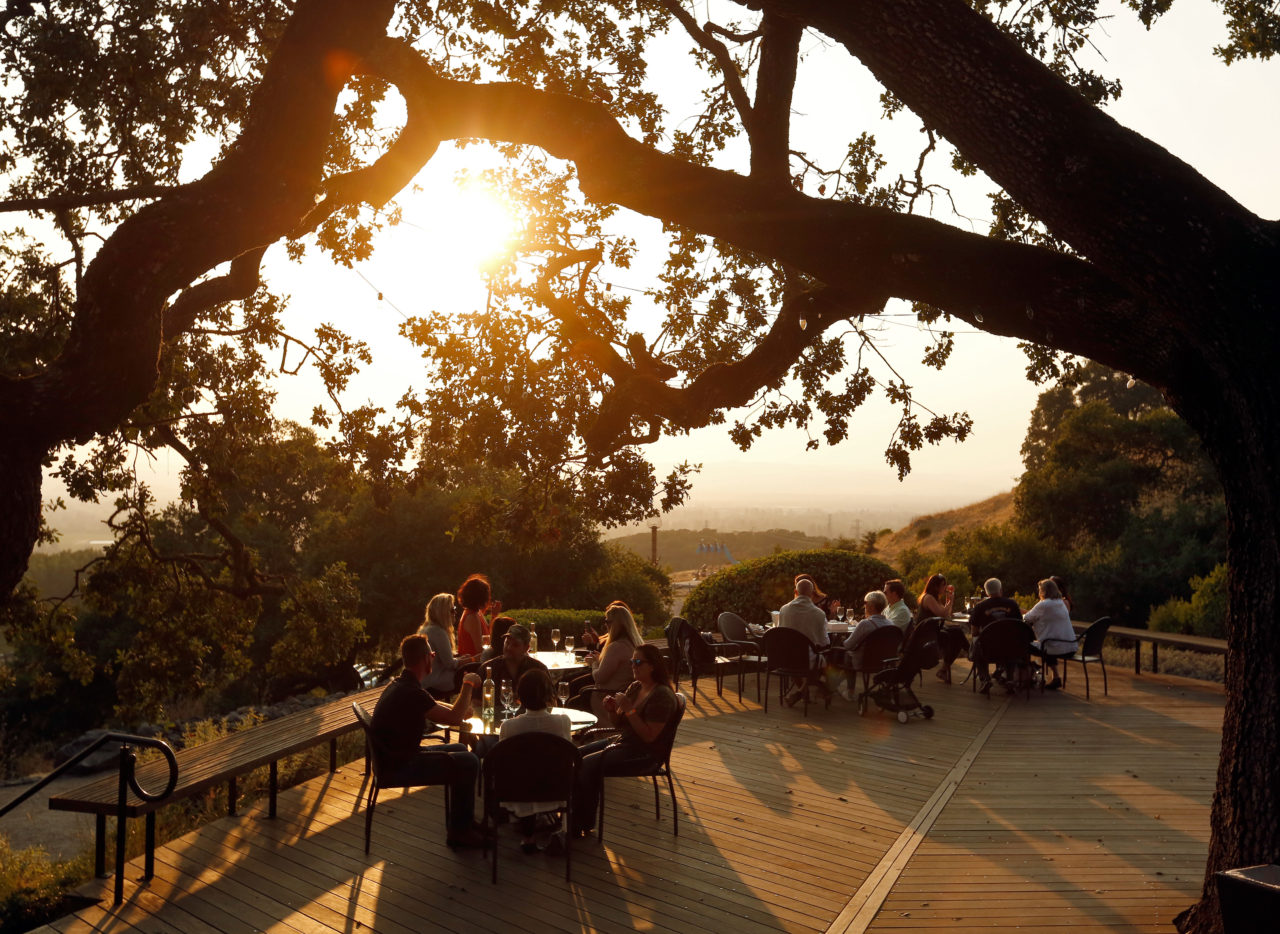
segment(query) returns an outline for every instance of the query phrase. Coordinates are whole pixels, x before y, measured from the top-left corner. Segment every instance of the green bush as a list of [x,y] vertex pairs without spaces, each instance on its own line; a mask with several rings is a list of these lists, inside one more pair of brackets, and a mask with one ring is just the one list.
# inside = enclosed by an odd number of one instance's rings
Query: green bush
[[900,576],[893,568],[878,559],[845,550],[826,549],[822,550],[789,551],[744,562],[719,571],[693,589],[684,603],[683,616],[699,629],[712,630],[721,612],[734,612],[749,622],[762,622],[768,619],[771,612],[793,599],[793,576],[803,572],[811,574],[824,592],[837,597],[847,606],[860,609],[862,596],[868,591],[880,589],[885,581]]
[[1189,601],[1178,598],[1173,598],[1152,609],[1148,622],[1148,629],[1226,639],[1227,591],[1227,571],[1225,563],[1219,563],[1206,576],[1191,577],[1192,596]]
[[592,625],[598,633],[603,634],[604,613],[600,610],[574,610],[547,608],[534,608],[507,611],[503,613],[537,633],[540,652],[553,649],[550,633],[554,627],[560,630],[562,638],[571,635],[578,639],[577,646],[582,646],[580,639],[587,624]]
[[69,888],[85,880],[90,874],[87,857],[70,861],[55,861],[39,846],[14,851],[5,835],[0,835],[0,934],[17,934],[55,919],[62,913]]

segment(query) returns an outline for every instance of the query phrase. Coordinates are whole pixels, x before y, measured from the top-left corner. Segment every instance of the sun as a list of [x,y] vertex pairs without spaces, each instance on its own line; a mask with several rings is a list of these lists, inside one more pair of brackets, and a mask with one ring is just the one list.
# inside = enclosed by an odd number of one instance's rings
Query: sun
[[439,186],[420,205],[429,211],[436,249],[440,259],[456,269],[484,270],[509,253],[524,227],[518,207],[501,192],[480,182],[468,182],[458,185]]

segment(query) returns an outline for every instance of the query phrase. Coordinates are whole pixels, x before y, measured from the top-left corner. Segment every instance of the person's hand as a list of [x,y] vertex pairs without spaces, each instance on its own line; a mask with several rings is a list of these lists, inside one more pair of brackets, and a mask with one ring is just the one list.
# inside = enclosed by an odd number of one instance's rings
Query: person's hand
[[614,705],[617,711],[625,715],[633,706],[630,699],[625,693],[619,692],[613,696]]
[[611,714],[617,712],[617,704],[614,696],[607,696],[603,702],[606,710]]
[[470,685],[474,689],[481,688],[482,682],[477,672],[469,672],[464,677],[462,682],[464,686]]

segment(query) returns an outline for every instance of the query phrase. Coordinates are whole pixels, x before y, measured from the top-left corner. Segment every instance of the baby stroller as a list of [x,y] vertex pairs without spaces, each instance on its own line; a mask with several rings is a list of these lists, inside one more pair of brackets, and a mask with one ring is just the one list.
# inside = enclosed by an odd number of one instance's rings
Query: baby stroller
[[896,712],[899,722],[907,723],[911,715],[933,718],[934,710],[930,705],[921,705],[910,684],[923,671],[936,667],[941,657],[938,642],[938,620],[930,619],[920,622],[908,635],[899,657],[886,660],[886,667],[872,677],[872,683],[868,690],[859,694],[857,699],[858,715],[866,715],[868,697],[882,710]]

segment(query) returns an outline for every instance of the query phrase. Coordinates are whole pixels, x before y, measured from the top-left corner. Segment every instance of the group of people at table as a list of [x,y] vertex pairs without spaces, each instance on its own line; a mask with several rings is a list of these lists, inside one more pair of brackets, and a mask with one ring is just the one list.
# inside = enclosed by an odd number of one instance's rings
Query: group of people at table
[[[572,741],[571,717],[554,709],[555,689],[546,665],[530,655],[531,634],[522,624],[495,615],[502,607],[493,601],[489,581],[477,573],[464,582],[456,595],[441,593],[429,600],[420,632],[403,638],[400,648],[404,669],[379,698],[372,716],[372,730],[382,750],[385,784],[448,784],[451,795],[447,843],[452,847],[479,846],[485,839],[474,817],[474,793],[482,756],[497,743],[523,733],[542,730]],[[656,646],[645,644],[627,604],[617,601],[605,609],[606,634],[589,640],[593,647],[581,661],[590,671],[572,682],[568,705],[592,711],[618,733],[584,745],[573,797],[573,825],[566,831],[582,837],[594,828],[599,780],[605,775],[656,758],[656,742],[677,711],[677,702],[663,655]],[[483,675],[512,684],[522,712],[503,721],[497,736],[476,736],[466,731]],[[512,803],[507,809],[516,816],[524,852],[560,851],[564,829],[549,828],[544,844],[537,841],[538,813],[562,809],[566,802]],[[470,743],[420,745],[429,723],[458,729]],[[483,648],[494,624],[507,624],[501,647]],[[461,609],[454,632],[455,606]]]
[[[850,628],[842,646],[846,670],[862,670],[864,647],[872,632],[891,625],[903,631],[905,639],[916,624],[926,619],[940,619],[939,649],[943,660],[936,677],[950,684],[950,665],[967,647],[983,694],[989,693],[993,683],[991,665],[982,647],[981,632],[987,625],[1000,619],[1021,620],[1032,627],[1035,637],[1030,650],[1054,673],[1044,688],[1053,690],[1062,686],[1057,670],[1057,658],[1074,652],[1078,639],[1070,618],[1070,602],[1063,579],[1054,576],[1038,582],[1038,602],[1024,614],[1016,600],[1003,596],[1001,580],[990,578],[984,584],[985,598],[972,607],[966,620],[972,645],[961,626],[944,625],[954,617],[955,591],[942,574],[930,575],[913,614],[906,602],[906,588],[901,580],[888,580],[881,589],[864,594],[862,618]],[[778,610],[777,625],[804,633],[819,651],[832,648],[828,621],[845,617],[838,599],[824,594],[809,574],[799,574],[794,581],[794,599]],[[830,693],[823,679],[815,677],[795,681],[783,702],[793,706],[809,689],[816,689],[829,703]],[[842,682],[839,691],[851,700],[849,681]]]

